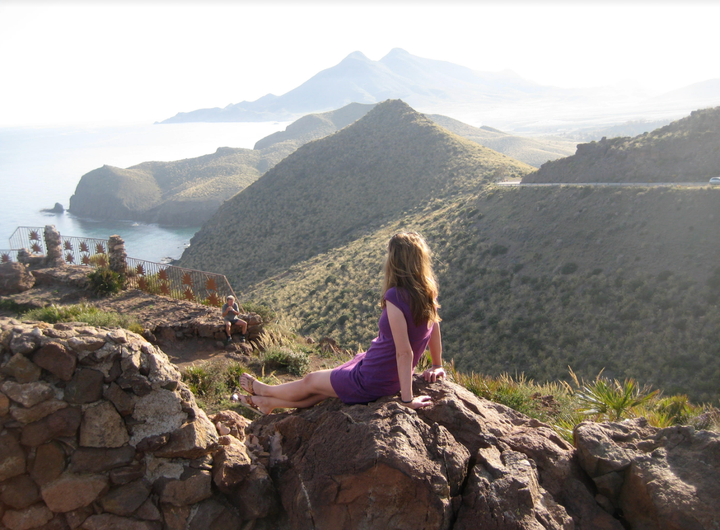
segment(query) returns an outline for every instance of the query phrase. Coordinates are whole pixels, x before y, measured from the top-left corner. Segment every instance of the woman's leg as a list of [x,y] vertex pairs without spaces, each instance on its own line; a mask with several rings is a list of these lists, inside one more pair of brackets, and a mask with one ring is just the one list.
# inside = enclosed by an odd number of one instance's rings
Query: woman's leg
[[[328,397],[323,395],[318,394],[299,401],[288,401],[276,398],[255,395],[251,397],[253,404],[264,414],[268,414],[276,408],[308,408],[322,401]],[[247,396],[241,396],[240,399],[247,400]]]
[[[309,398],[322,395],[322,399],[329,397],[337,397],[337,395],[332,387],[330,380],[331,369],[327,369],[310,373],[300,380],[278,385],[268,385],[261,382],[248,374],[241,375],[241,386],[247,391],[256,395],[256,396],[274,398],[280,401],[296,403],[303,402]],[[277,408],[282,405],[276,405]]]

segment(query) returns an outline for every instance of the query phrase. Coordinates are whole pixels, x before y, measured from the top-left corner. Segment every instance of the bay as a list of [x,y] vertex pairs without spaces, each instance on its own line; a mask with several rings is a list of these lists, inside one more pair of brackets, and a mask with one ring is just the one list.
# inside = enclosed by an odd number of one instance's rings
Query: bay
[[128,256],[156,262],[167,258],[178,259],[199,227],[175,228],[128,221],[99,221],[77,217],[68,212],[54,215],[40,210],[52,208],[57,201],[66,208],[82,175],[105,164],[125,168],[146,161],[169,161],[195,157],[215,152],[218,147],[233,147],[252,148],[257,140],[286,127],[288,123],[276,122],[257,123],[195,123],[155,125],[85,126],[42,128],[18,127],[0,129],[0,249],[9,247],[9,238],[18,226],[44,227],[49,224],[55,225],[63,236],[105,238],[116,233],[124,238]]

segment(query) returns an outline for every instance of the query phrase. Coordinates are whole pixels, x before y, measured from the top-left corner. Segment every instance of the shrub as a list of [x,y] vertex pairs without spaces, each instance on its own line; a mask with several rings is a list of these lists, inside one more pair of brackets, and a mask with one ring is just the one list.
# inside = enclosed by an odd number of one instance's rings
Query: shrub
[[570,262],[563,265],[560,270],[561,274],[567,275],[576,272],[578,268],[577,264],[573,262]]
[[303,375],[308,371],[310,363],[308,354],[303,352],[296,352],[285,347],[275,347],[268,350],[264,353],[263,358],[266,364],[272,366],[277,366],[287,371],[288,373],[299,376]]
[[91,288],[98,294],[102,296],[116,294],[125,288],[126,280],[124,276],[113,271],[106,267],[101,267],[88,274]]

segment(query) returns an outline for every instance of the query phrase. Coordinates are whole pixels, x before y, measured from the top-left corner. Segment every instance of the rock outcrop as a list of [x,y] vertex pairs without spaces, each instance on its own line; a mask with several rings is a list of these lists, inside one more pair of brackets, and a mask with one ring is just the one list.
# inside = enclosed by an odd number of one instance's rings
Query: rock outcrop
[[268,469],[279,493],[282,509],[277,516],[277,527],[297,528],[350,528],[467,529],[471,528],[516,529],[623,529],[619,521],[600,508],[594,498],[594,486],[577,464],[574,448],[548,427],[506,407],[480,399],[463,388],[447,382],[429,385],[416,379],[416,392],[432,395],[434,406],[414,412],[390,397],[367,405],[346,406],[332,399],[312,409],[294,414],[274,414],[255,421],[248,429],[268,453]]
[[575,428],[575,436],[579,462],[597,485],[597,500],[610,511],[621,513],[633,529],[684,530],[720,528],[720,434],[696,430],[688,425],[660,429],[649,426],[644,418],[618,423],[601,424],[584,423]]

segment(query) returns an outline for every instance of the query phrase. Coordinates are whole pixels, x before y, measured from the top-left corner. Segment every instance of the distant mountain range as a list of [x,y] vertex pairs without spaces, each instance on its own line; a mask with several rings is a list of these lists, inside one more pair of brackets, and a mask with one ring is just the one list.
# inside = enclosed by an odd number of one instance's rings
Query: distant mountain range
[[447,115],[471,123],[490,124],[505,130],[536,134],[540,131],[559,132],[585,127],[605,126],[630,120],[676,118],[695,109],[720,104],[720,80],[709,80],[653,98],[631,87],[603,87],[588,89],[564,89],[542,85],[525,79],[511,71],[481,72],[447,62],[421,58],[397,48],[378,61],[372,61],[360,52],[353,52],[338,64],[320,72],[296,88],[280,96],[269,94],[255,101],[245,101],[223,107],[182,112],[160,123],[258,121],[293,120],[305,114],[329,111],[353,103],[372,104],[391,98],[399,98],[421,112]]
[[569,183],[600,182],[707,182],[709,178],[720,176],[720,107],[694,111],[688,116],[657,129],[634,137],[603,138],[599,141],[578,145],[576,155],[543,164],[539,170],[523,178],[523,183],[565,182]]

